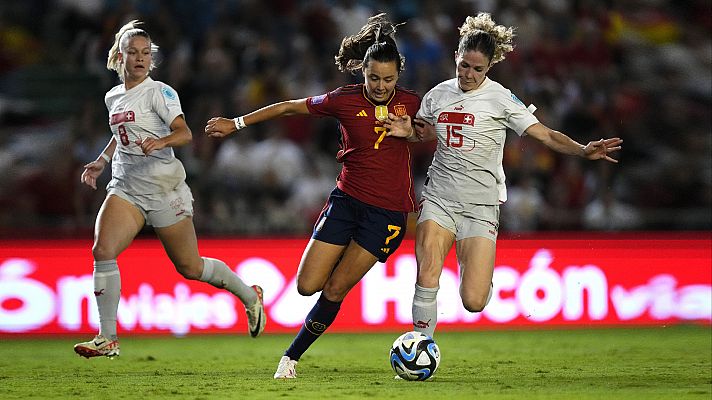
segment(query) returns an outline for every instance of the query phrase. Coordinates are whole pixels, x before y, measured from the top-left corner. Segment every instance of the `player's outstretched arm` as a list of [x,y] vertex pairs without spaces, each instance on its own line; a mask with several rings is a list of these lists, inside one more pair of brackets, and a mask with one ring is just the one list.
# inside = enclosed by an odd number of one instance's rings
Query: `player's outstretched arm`
[[608,154],[622,149],[621,145],[623,141],[622,139],[616,137],[614,138],[601,139],[597,141],[590,141],[584,148],[585,157],[591,160],[603,159],[610,162],[617,163],[618,160],[611,158]]
[[276,118],[285,116],[301,114],[310,114],[306,102],[306,98],[302,99],[285,101],[263,107],[246,115],[231,119],[223,117],[214,117],[207,121],[205,128],[205,132],[209,137],[218,138],[227,136],[249,125]]
[[540,123],[535,123],[525,130],[528,135],[540,141],[553,150],[564,154],[580,156],[592,160],[603,159],[610,162],[617,163],[618,161],[609,156],[610,153],[621,150],[623,140],[617,137],[592,141],[585,145],[580,144],[561,132],[551,129]]

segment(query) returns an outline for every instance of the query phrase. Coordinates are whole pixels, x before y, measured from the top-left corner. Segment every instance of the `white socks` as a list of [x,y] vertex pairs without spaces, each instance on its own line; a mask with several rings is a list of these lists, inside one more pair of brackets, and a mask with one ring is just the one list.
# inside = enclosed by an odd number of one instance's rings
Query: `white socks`
[[110,340],[117,340],[117,325],[116,327],[118,305],[120,297],[121,285],[120,274],[116,260],[96,261],[94,263],[94,270],[93,274],[94,280],[94,293],[97,303],[100,321],[100,329],[99,333]]
[[412,307],[412,311],[414,330],[420,332],[424,333],[433,338],[433,336],[437,322],[437,293],[440,287],[430,288],[424,288],[416,284]]
[[203,271],[199,280],[210,284],[217,288],[224,289],[229,291],[239,298],[243,305],[248,306],[253,304],[257,299],[257,294],[251,287],[247,285],[222,261],[214,258],[202,257],[203,261]]

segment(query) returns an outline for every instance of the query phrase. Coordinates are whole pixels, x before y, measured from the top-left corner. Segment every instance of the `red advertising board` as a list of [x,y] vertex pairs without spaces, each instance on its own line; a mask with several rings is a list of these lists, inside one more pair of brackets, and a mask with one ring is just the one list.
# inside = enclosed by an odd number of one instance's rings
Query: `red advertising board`
[[[482,313],[469,313],[462,306],[458,292],[459,279],[454,251],[447,257],[438,292],[438,329],[477,329],[504,326],[550,326],[643,325],[688,322],[708,324],[712,323],[712,232],[679,234],[561,234],[503,238],[499,240],[493,283],[495,289],[491,302]],[[93,334],[99,327],[93,291],[91,240],[0,241],[0,336],[36,334]],[[243,307],[231,294],[201,282],[184,280],[174,269],[157,239],[138,239],[118,259],[122,281],[122,292],[118,316],[119,334],[236,332],[241,334],[247,331]],[[295,273],[307,239],[204,239],[199,242],[201,255],[222,259],[249,284],[260,284],[264,289],[268,321],[266,332],[295,332],[318,296],[304,297],[296,292]],[[412,298],[416,269],[413,241],[405,240],[399,250],[384,264],[378,263],[349,294],[331,331],[400,331],[410,328]]]

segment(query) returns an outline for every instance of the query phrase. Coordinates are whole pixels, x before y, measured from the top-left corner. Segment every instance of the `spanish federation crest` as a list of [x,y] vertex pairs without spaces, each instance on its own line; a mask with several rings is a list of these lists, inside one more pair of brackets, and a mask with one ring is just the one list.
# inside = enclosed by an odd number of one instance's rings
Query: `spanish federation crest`
[[398,104],[394,106],[394,114],[397,116],[404,116],[407,114],[407,110],[405,105],[401,104]]

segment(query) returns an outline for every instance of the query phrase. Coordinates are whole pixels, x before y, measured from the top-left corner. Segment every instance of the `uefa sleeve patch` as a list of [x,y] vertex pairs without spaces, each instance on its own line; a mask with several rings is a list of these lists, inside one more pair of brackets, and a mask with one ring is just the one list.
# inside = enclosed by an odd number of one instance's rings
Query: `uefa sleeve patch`
[[524,104],[517,96],[512,93],[511,96],[512,100],[521,105],[524,106]]
[[167,87],[163,87],[161,90],[162,94],[169,100],[176,100],[176,95],[171,89]]
[[326,98],[327,95],[325,94],[321,94],[323,95],[315,96],[314,96],[310,98],[309,99],[310,104],[315,105],[323,103],[323,102]]

